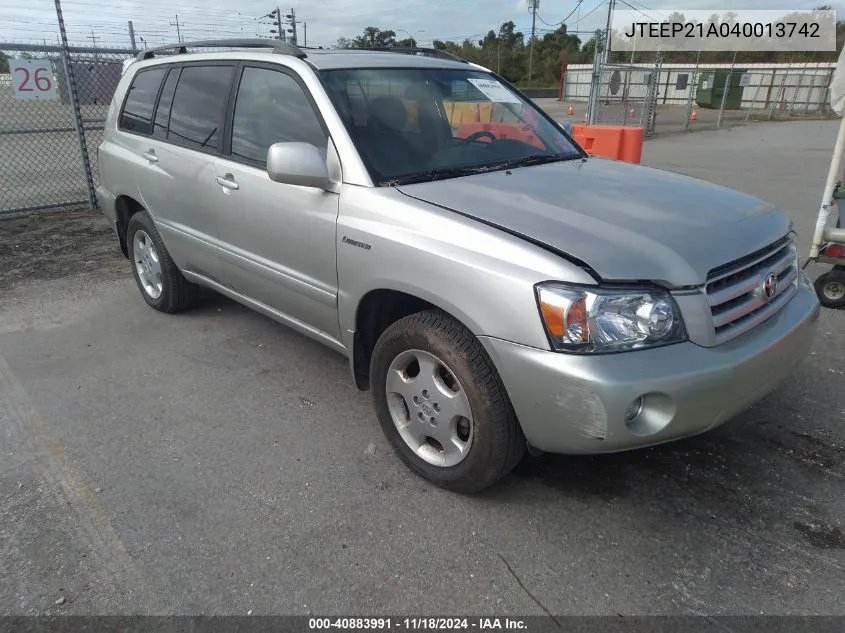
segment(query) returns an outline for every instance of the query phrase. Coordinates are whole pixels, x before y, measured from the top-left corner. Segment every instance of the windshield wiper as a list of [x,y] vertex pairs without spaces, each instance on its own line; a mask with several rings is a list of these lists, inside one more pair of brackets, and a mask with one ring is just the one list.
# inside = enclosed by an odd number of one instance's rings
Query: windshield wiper
[[531,155],[504,161],[490,166],[491,168],[500,169],[505,169],[515,167],[531,166],[555,162],[567,161],[582,158],[577,154],[568,154],[564,155],[558,154],[534,154]]
[[449,178],[453,178],[518,167],[538,165],[547,163],[573,160],[581,157],[576,154],[569,155],[551,154],[535,154],[518,158],[479,165],[447,168],[438,168],[387,180],[384,184],[392,186],[435,181]]
[[474,166],[470,167],[448,168],[438,168],[386,180],[384,184],[391,186],[402,185],[425,182],[430,182],[443,179],[452,178],[475,174],[486,171],[486,166]]

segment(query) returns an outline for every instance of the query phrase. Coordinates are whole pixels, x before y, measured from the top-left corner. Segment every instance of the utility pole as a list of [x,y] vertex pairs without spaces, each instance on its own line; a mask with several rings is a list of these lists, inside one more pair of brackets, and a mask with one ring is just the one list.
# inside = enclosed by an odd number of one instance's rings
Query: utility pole
[[529,63],[528,78],[530,82],[532,77],[533,61],[533,55],[536,27],[536,16],[539,5],[539,0],[528,0],[529,11],[532,16],[531,43],[529,57]]
[[[177,37],[179,42],[181,43],[182,41],[179,18],[178,19],[178,14],[176,14],[176,21],[174,22],[170,22],[171,27],[172,26],[176,26],[177,32]],[[184,26],[184,23],[182,23],[181,26]]]
[[307,21],[305,21],[304,23],[303,21],[304,37],[304,43],[303,45],[307,47]]
[[594,125],[598,116],[597,110],[598,104],[598,95],[600,87],[601,61],[603,53],[602,32],[600,29],[595,32],[594,41],[595,42],[591,84],[588,106],[588,119],[587,121],[589,125]]
[[275,22],[270,23],[276,27],[275,31],[271,30],[271,33],[275,32],[279,40],[285,41],[286,37],[284,27],[282,20],[282,15],[279,7],[277,5],[277,8],[269,13],[266,17],[275,18]]
[[93,52],[95,62],[97,59],[97,54],[96,43],[98,38],[97,37],[92,27],[91,31],[92,35],[87,37],[89,38],[87,39],[91,39],[94,51]]
[[291,8],[291,13],[287,16],[291,20],[292,32],[292,42],[295,46],[297,43],[297,29],[295,12],[294,8]]
[[135,37],[133,21],[129,19],[128,25],[131,47],[133,51],[137,50],[136,41]]
[[501,75],[501,37],[497,36],[497,74]]
[[607,64],[609,62],[611,49],[612,19],[613,13],[615,6],[615,0],[609,0],[608,5],[608,9],[607,24],[605,32],[605,44],[602,59],[603,64]]

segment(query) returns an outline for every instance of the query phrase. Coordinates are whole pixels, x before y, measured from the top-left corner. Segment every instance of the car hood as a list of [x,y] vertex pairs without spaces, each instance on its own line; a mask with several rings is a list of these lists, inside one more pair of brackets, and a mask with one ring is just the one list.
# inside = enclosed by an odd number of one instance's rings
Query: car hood
[[787,214],[768,203],[736,191],[679,174],[602,158],[589,158],[397,187],[403,194],[456,212],[524,237],[583,263],[605,281],[650,281],[669,286],[694,286],[704,283],[709,271],[764,247],[787,234],[792,228]]

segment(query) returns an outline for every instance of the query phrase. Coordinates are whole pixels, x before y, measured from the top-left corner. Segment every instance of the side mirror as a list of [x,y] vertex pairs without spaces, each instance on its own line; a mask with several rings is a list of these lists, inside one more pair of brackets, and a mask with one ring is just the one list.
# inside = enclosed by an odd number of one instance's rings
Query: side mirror
[[282,142],[271,145],[268,151],[266,170],[271,180],[279,183],[324,189],[330,189],[331,183],[326,160],[322,152],[312,144],[301,142]]

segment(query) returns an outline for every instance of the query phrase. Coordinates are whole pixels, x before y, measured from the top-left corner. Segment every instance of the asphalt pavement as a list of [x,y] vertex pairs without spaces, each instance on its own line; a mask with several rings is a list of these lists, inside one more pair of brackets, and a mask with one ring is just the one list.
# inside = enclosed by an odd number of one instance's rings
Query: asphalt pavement
[[[65,276],[18,282],[0,291],[0,614],[493,614],[501,615],[684,614],[845,614],[845,398],[845,313],[824,311],[813,354],[790,381],[745,414],[709,434],[657,448],[601,457],[548,456],[527,460],[509,477],[483,494],[467,497],[438,490],[410,473],[391,452],[375,420],[368,394],[355,391],[343,357],[219,296],[208,295],[197,310],[172,317],[147,308],[130,277],[69,264]],[[769,199],[791,212],[806,251],[835,134],[836,122],[777,123],[652,140],[645,146],[644,163],[695,175]]]

